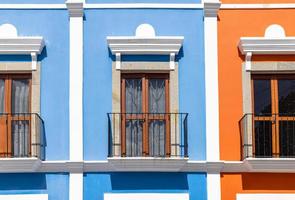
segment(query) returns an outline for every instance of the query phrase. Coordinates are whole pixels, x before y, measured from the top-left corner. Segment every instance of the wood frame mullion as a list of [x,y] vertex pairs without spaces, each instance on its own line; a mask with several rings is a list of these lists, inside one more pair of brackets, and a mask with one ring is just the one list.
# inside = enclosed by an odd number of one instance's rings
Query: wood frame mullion
[[120,114],[121,116],[121,156],[124,157],[126,156],[126,94],[125,96],[126,90],[126,82],[125,78],[122,78],[121,81],[121,103],[122,113]]
[[149,99],[148,92],[149,84],[148,79],[146,75],[144,75],[142,79],[142,110],[144,114],[143,132],[143,136],[142,134],[143,140],[143,154],[144,156],[148,156],[149,154],[149,127],[148,129],[149,123],[149,118],[148,114],[149,110],[148,101],[149,103],[148,97]]

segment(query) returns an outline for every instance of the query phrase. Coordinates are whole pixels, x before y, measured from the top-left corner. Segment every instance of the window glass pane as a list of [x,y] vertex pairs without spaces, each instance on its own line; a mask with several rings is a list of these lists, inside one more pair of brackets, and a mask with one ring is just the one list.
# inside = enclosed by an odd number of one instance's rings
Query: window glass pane
[[258,157],[272,157],[272,122],[270,121],[255,121],[254,125],[255,127],[255,156]]
[[165,113],[165,79],[150,79],[149,82],[149,112],[152,113]]
[[5,91],[5,80],[1,79],[0,80],[0,113],[4,113],[5,112],[4,107],[4,101],[5,97],[4,99]]
[[12,123],[12,130],[13,156],[16,157],[25,157],[29,156],[29,148],[30,144],[29,139],[29,121],[27,120],[13,120]]
[[270,80],[254,80],[254,111],[255,115],[271,115],[271,89]]
[[165,156],[165,137],[166,129],[165,131],[166,124],[165,120],[150,120],[149,125],[149,150],[150,156],[162,157]]
[[142,80],[140,79],[126,79],[125,82],[126,87],[125,91],[126,103],[126,112],[129,113],[141,113],[142,111]]
[[283,120],[279,122],[280,132],[279,139],[280,137],[280,156],[283,157],[294,157],[295,155],[295,121],[293,120]]
[[126,156],[131,157],[142,156],[142,144],[143,126],[143,120],[126,120]]
[[295,111],[295,80],[278,80],[278,91],[279,107],[279,111],[280,115],[294,115]]
[[12,80],[12,113],[28,113],[29,111],[29,80],[27,79],[14,79],[16,80]]

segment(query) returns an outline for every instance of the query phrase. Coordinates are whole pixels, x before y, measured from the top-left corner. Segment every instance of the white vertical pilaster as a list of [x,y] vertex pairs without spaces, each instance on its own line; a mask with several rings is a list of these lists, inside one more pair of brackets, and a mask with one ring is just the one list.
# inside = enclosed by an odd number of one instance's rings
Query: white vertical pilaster
[[207,176],[207,200],[220,200],[221,198],[221,191],[220,178],[220,174],[218,173],[208,173]]
[[[221,4],[218,0],[204,0],[204,33],[205,55],[205,82],[206,104],[206,160],[210,162],[219,161],[220,157],[219,146],[219,106],[218,83],[218,34],[217,17],[217,13],[219,9]],[[207,200],[221,200],[220,173],[215,170],[207,172]]]
[[[69,17],[70,51],[69,84],[69,129],[70,147],[69,151],[70,155],[70,161],[78,162],[83,160],[83,11],[84,0],[70,0],[66,2],[69,13]],[[79,168],[79,166],[75,171],[70,173],[69,182],[69,200],[83,200],[83,167]]]
[[70,75],[69,92],[70,90],[69,99],[69,115],[70,149],[70,161],[83,161],[83,2],[71,1],[66,2],[69,12],[69,16],[70,26],[69,24],[70,32],[70,66],[69,71]]
[[83,173],[70,173],[69,184],[69,200],[83,200]]
[[206,104],[206,153],[207,161],[219,161],[219,109],[218,86],[218,54],[217,31],[217,13],[220,6],[220,2],[214,2],[208,1],[210,3],[204,2],[204,19],[205,59],[205,70]]

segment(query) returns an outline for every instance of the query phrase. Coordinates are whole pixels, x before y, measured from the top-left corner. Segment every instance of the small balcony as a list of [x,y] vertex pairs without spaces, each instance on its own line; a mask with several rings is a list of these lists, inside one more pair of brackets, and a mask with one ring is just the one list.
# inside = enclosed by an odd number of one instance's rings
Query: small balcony
[[188,158],[188,113],[108,113],[108,132],[109,144],[108,157],[141,157],[164,158]]
[[44,122],[38,114],[32,113],[0,113],[0,158],[37,158],[43,160],[44,158]]
[[241,135],[242,159],[253,158],[280,158],[284,159],[295,158],[295,114],[285,114],[281,113],[275,114],[269,114],[257,115],[250,113],[252,114],[245,114],[239,122]]

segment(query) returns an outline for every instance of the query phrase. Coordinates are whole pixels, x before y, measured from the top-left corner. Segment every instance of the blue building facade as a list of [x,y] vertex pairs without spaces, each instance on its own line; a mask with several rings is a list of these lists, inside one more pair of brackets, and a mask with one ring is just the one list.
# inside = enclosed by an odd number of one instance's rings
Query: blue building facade
[[206,111],[211,105],[211,101],[206,102],[206,97],[212,94],[206,88],[206,83],[211,81],[206,74],[206,37],[206,17],[216,21],[216,17],[206,13],[218,8],[219,4],[215,2],[206,3],[195,0],[167,0],[163,1],[153,0],[138,1],[130,0],[122,2],[118,0],[106,1],[96,0],[80,1],[48,0],[10,1],[2,0],[0,4],[0,72],[0,104],[1,108],[0,129],[2,141],[0,151],[0,199],[39,200],[76,200],[85,199],[89,200],[102,199],[108,200],[145,198],[151,200],[165,199],[202,200],[215,198],[207,194],[209,181],[219,184],[214,178],[217,172],[211,173],[207,160],[214,161],[208,158],[207,119]]

